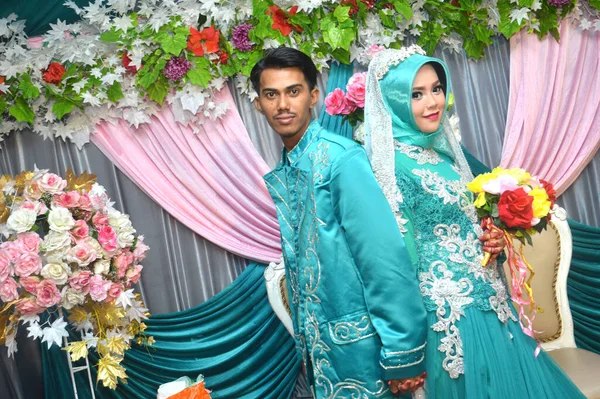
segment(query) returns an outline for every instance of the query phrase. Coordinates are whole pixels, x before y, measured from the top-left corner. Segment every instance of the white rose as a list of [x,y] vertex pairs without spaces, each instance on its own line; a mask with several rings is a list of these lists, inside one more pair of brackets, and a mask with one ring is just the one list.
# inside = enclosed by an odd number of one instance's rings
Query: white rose
[[99,260],[94,263],[94,274],[101,274],[106,275],[110,270],[110,261],[103,259]]
[[[62,252],[70,247],[71,243],[71,237],[68,232],[64,232],[50,231],[45,237],[42,246],[44,250],[51,253],[57,251]],[[47,257],[50,254],[46,254]]]
[[68,209],[61,207],[54,207],[49,213],[48,218],[48,222],[51,230],[59,232],[65,232],[70,230],[74,227],[75,221],[71,213]]
[[63,263],[68,252],[69,247],[66,246],[61,249],[53,251],[47,252],[44,254],[44,258],[45,262],[50,263]]
[[7,227],[17,233],[21,233],[28,232],[32,228],[35,223],[37,216],[37,212],[33,210],[29,209],[19,209],[11,214],[7,221]]
[[59,176],[55,174],[51,173],[45,173],[38,182],[38,186],[44,191],[53,194],[61,193],[66,186],[67,182]]
[[85,300],[83,293],[70,287],[65,286],[61,293],[61,306],[66,309],[70,309],[77,305],[83,304]]
[[71,273],[69,266],[63,263],[50,263],[42,267],[41,274],[45,279],[53,281],[56,285],[62,285],[66,283]]
[[120,247],[123,248],[129,247],[133,245],[134,240],[134,236],[135,230],[131,228],[129,229],[120,230],[117,235],[117,241]]
[[132,229],[132,224],[129,218],[129,216],[118,211],[113,208],[108,210],[108,216],[109,224],[116,230],[127,230]]

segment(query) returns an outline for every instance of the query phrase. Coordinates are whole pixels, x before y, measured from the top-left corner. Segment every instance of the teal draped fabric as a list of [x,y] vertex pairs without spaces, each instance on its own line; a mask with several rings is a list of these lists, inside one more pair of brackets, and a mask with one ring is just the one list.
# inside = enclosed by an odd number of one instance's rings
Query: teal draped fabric
[[[573,220],[568,219],[573,239],[573,246],[571,266],[567,283],[569,301],[574,323],[574,333],[577,346],[600,354],[600,297],[598,293],[600,286],[600,228],[583,224]],[[465,155],[474,175],[489,172],[489,168],[478,160],[463,147]]]
[[[217,295],[199,306],[180,312],[152,316],[146,323],[148,327],[145,333],[154,337],[157,342],[149,349],[133,344],[122,363],[128,374],[128,384],[120,384],[115,392],[97,385],[95,398],[133,398],[146,399],[155,397],[160,384],[185,376],[195,379],[198,374],[203,374],[213,399],[277,399],[290,397],[295,384],[300,365],[295,349],[293,339],[274,314],[268,302],[263,275],[264,266],[252,262],[233,283]],[[74,397],[65,353],[55,346],[49,350],[42,348],[43,359],[45,399],[70,399]],[[91,397],[85,372],[76,373],[79,398],[86,399]],[[97,364],[98,358],[94,354],[89,357],[91,364]],[[94,386],[96,376],[92,367]]]
[[[344,90],[349,80],[353,74],[353,66],[351,65],[340,64],[337,62],[332,62],[328,78],[325,96],[337,88],[340,88]],[[323,105],[319,119],[320,125],[326,130],[343,136],[352,140],[353,128],[349,123],[343,121],[342,116],[333,116],[328,114]]]
[[574,323],[575,335],[577,346],[600,354],[600,297],[598,293],[600,289],[600,228],[587,225],[568,219],[573,238],[573,252],[571,266],[568,281],[568,295]]
[[[25,31],[29,37],[45,34],[50,28],[49,23],[56,23],[57,19],[71,23],[78,21],[80,19],[73,10],[64,6],[64,0],[3,0],[0,9],[0,18],[4,18],[13,13],[17,14],[19,20],[26,19]],[[91,0],[73,0],[80,7],[87,6]]]

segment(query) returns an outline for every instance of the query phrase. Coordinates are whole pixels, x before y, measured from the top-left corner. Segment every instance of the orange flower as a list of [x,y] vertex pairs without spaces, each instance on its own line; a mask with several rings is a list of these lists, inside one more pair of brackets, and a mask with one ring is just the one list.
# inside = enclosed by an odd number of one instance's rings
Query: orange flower
[[[4,76],[0,76],[0,84],[4,84],[5,82],[5,78]],[[1,90],[0,89],[0,94],[5,94],[5,92]]]
[[203,382],[201,382],[185,389],[182,391],[169,397],[169,399],[211,399],[209,392],[205,387]]
[[272,28],[279,30],[284,36],[288,36],[291,33],[292,29],[298,32],[302,32],[303,30],[301,27],[292,25],[288,21],[290,15],[296,15],[299,6],[295,6],[290,9],[289,13],[286,14],[282,9],[275,5],[271,5],[268,10],[266,14],[271,16],[273,20]]
[[56,85],[60,83],[64,74],[66,70],[65,70],[64,66],[56,62],[51,62],[47,69],[43,70],[43,74],[42,76],[44,81],[48,83],[54,84]]
[[212,61],[216,64],[218,63],[225,64],[226,64],[229,58],[229,54],[226,52],[222,50],[219,50],[217,54],[219,58]]
[[206,53],[215,53],[219,51],[219,40],[220,32],[212,26],[201,31],[198,31],[192,27],[190,27],[190,35],[187,44],[187,48],[197,56],[202,56]]

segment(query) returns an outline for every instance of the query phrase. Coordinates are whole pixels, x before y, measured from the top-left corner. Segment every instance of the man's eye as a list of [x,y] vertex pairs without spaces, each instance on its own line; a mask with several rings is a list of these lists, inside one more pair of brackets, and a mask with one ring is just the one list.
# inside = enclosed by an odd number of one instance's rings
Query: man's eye
[[291,92],[292,95],[296,95],[299,94],[299,90],[297,89],[292,89]]

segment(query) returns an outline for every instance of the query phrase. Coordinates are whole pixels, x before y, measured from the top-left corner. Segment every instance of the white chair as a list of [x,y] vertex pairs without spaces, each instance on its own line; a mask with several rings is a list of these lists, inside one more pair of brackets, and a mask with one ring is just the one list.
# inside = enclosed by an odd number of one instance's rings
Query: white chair
[[279,263],[271,262],[264,272],[264,277],[266,281],[266,287],[269,301],[276,315],[280,320],[291,335],[294,336],[293,326],[287,292],[287,284],[286,280],[284,263],[282,259]]
[[[586,350],[577,348],[574,337],[573,322],[567,295],[567,283],[572,253],[572,238],[565,210],[556,204],[551,212],[552,218],[545,231],[532,237],[534,246],[524,246],[524,253],[527,260],[534,268],[535,274],[532,282],[532,286],[537,306],[542,309],[538,312],[534,321],[534,329],[541,332],[536,334],[536,338],[541,342],[542,346],[589,399],[600,399],[600,355]],[[508,276],[508,269],[505,267]]]

